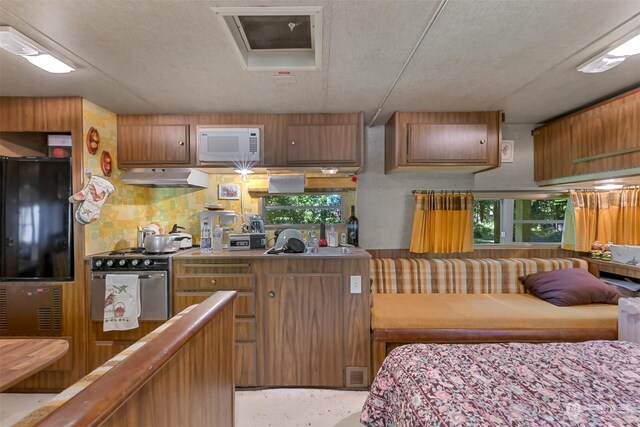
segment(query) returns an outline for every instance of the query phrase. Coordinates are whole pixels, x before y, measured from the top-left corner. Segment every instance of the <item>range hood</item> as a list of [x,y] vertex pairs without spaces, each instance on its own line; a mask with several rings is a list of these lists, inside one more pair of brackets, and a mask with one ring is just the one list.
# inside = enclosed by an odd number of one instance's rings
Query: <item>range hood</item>
[[206,173],[195,169],[187,168],[158,168],[140,169],[134,168],[124,172],[122,176],[122,182],[125,184],[149,187],[173,187],[196,188],[207,188],[209,179]]

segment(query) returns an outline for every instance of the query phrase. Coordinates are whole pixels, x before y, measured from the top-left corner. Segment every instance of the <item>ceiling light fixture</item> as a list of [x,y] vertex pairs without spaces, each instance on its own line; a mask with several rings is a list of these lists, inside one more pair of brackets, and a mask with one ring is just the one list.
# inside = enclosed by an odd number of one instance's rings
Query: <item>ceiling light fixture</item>
[[606,71],[622,63],[629,57],[640,53],[640,30],[639,28],[614,44],[607,51],[603,52],[580,65],[576,70],[586,73],[598,73]]
[[21,56],[33,65],[51,73],[68,73],[75,70],[72,66],[55,57],[35,42],[10,26],[0,26],[0,48],[17,55]]
[[597,190],[617,190],[623,188],[623,185],[621,184],[604,184],[602,185],[597,185],[593,187]]

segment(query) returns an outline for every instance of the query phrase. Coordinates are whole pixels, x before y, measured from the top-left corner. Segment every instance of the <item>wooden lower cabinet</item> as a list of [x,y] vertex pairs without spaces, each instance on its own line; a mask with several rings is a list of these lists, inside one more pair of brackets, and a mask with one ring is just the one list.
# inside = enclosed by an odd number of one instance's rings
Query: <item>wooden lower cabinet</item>
[[339,387],[344,386],[343,369],[344,365],[342,348],[343,340],[342,317],[342,275],[338,273],[330,274],[315,273],[307,274],[267,273],[261,294],[266,295],[264,309],[263,328],[265,335],[265,370],[262,374],[265,382],[272,386],[288,386],[305,385]]
[[270,259],[258,258],[229,259],[210,256],[199,259],[183,259],[176,257],[173,261],[174,292],[173,305],[175,312],[202,301],[217,290],[235,290],[239,293],[235,301],[235,375],[236,387],[268,387],[289,386],[365,388],[369,385],[370,346],[369,329],[369,288],[363,285],[361,294],[350,293],[350,275],[360,275],[363,284],[369,283],[369,259],[300,259],[284,258]]

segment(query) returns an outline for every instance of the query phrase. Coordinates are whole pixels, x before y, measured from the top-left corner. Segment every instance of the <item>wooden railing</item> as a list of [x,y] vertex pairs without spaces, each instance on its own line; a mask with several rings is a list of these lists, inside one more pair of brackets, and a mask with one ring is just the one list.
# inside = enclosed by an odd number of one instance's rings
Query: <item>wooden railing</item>
[[35,424],[39,426],[67,426],[74,425],[91,426],[106,425],[110,426],[137,425],[141,426],[214,425],[232,426],[234,421],[233,343],[234,333],[233,301],[236,297],[236,291],[225,291],[216,293],[174,322],[156,336],[87,386],[73,397]]

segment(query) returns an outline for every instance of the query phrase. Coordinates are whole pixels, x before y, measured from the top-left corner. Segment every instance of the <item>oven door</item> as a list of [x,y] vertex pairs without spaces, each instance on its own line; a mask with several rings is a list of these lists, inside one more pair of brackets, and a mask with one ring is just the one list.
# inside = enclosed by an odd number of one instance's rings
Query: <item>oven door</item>
[[170,292],[168,278],[168,273],[165,271],[129,271],[125,272],[111,272],[107,273],[101,272],[91,272],[91,319],[95,321],[102,321],[104,316],[105,284],[107,274],[138,274],[140,283],[141,313],[139,317],[139,321],[163,321],[169,319],[170,313]]

